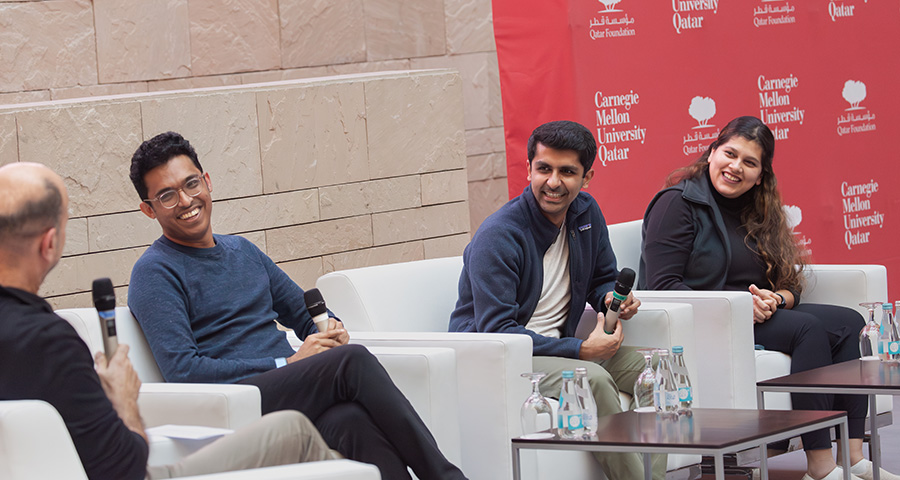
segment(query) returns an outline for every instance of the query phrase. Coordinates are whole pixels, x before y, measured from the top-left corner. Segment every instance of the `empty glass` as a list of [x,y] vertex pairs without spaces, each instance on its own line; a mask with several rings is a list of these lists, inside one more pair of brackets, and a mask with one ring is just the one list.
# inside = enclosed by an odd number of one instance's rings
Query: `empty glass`
[[880,327],[875,321],[875,309],[881,307],[882,302],[863,302],[858,305],[867,308],[869,315],[868,321],[859,334],[859,343],[861,358],[863,360],[879,360],[878,353],[878,348],[880,340]]
[[552,409],[550,404],[545,397],[541,395],[538,387],[540,380],[547,375],[543,372],[534,372],[530,373],[522,373],[521,376],[529,379],[532,384],[532,393],[525,401],[521,407],[522,437],[536,439],[553,437],[552,428]]
[[652,358],[658,349],[655,348],[644,348],[636,350],[643,355],[645,360],[645,368],[637,378],[634,385],[634,400],[638,411],[655,411],[654,398],[654,390],[656,383],[656,373],[652,366]]

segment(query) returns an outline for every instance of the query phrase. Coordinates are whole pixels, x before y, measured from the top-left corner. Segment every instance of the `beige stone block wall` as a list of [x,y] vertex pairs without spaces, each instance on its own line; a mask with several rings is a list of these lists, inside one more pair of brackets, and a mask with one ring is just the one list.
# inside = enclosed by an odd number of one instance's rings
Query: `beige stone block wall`
[[334,270],[461,254],[469,238],[470,222],[468,201],[462,87],[458,73],[449,69],[349,75],[230,87],[125,95],[0,107],[0,162],[27,161],[45,163],[63,176],[70,194],[67,245],[59,265],[49,274],[40,292],[57,308],[90,305],[89,289],[94,278],[110,276],[123,305],[133,263],[162,232],[157,222],[139,212],[140,202],[128,177],[131,155],[142,141],[166,130],[178,131],[191,141],[212,181],[214,233],[242,235],[263,250],[298,283],[309,288],[320,275]]
[[[428,68],[452,68],[458,71],[464,102],[462,109],[467,147],[468,184],[471,230],[506,201],[506,175],[498,71],[489,0],[163,0],[143,3],[130,0],[34,0],[25,2],[0,0],[0,48],[4,53],[4,68],[0,68],[0,105],[17,104],[87,97],[242,85],[348,74]],[[371,161],[389,177],[416,153],[408,151],[389,151],[392,147],[421,148],[413,141],[393,143],[382,154],[406,157],[395,166],[385,166],[383,157],[363,158],[357,136],[372,133],[359,129],[358,109],[366,107],[355,100],[339,106],[328,102],[336,93],[323,90],[317,98],[266,99],[265,105],[285,109],[313,104],[320,109],[258,133],[260,142],[272,142],[259,152],[263,166],[284,161],[286,152],[304,169],[316,164],[316,176],[310,177],[287,171],[283,177],[262,176],[261,183],[266,193],[342,183],[328,178],[351,175],[369,176],[362,164]],[[10,129],[0,117],[0,164],[10,155],[4,143]],[[215,121],[215,113],[234,114],[246,104],[232,104],[227,112],[207,105],[206,117]],[[176,119],[183,114],[158,104],[158,119]],[[345,123],[353,134],[347,143],[332,143],[335,134],[341,134]],[[322,170],[323,157],[345,162],[328,164],[331,171]],[[205,145],[210,154],[228,145]],[[241,192],[216,192],[237,197]]]

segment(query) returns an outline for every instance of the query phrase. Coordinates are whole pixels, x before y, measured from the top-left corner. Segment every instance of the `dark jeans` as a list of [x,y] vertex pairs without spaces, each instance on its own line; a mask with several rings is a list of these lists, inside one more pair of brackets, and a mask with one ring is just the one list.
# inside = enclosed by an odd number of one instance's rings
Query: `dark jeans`
[[357,345],[344,345],[238,382],[257,386],[261,392],[263,414],[288,409],[301,411],[314,423],[327,443],[348,458],[377,465],[384,479],[409,479],[408,466],[422,479],[465,479],[461,471],[447,460],[439,450],[435,440],[404,395],[397,389],[380,363],[365,347]]
[[[782,352],[791,356],[791,374],[859,358],[858,335],[865,323],[861,315],[852,309],[838,306],[814,304],[801,304],[790,310],[779,310],[766,322],[754,325],[755,341],[769,350]],[[863,395],[791,394],[793,408],[807,410],[840,410],[848,412],[848,433],[850,438],[863,438],[865,418],[867,414],[867,397]],[[805,450],[831,448],[831,441],[827,429],[801,435]]]

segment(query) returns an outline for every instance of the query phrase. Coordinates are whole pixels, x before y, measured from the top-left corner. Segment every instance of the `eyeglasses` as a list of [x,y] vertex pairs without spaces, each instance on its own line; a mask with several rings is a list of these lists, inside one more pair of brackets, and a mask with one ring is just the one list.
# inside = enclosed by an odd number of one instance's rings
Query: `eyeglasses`
[[167,190],[161,193],[155,199],[143,199],[143,201],[148,202],[155,200],[162,206],[168,209],[174,208],[179,203],[179,192],[183,192],[190,197],[195,197],[202,192],[202,175],[190,177],[181,188]]

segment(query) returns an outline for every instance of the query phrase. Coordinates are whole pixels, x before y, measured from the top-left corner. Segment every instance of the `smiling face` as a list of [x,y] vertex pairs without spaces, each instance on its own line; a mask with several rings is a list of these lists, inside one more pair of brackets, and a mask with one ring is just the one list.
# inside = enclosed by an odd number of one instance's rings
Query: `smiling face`
[[528,164],[528,179],[530,183],[532,192],[544,216],[558,227],[563,224],[569,206],[574,200],[582,188],[587,187],[595,171],[590,170],[585,174],[577,152],[573,150],[557,150],[538,143],[535,150],[535,156]]
[[737,134],[722,145],[711,151],[709,158],[709,172],[712,183],[718,193],[727,198],[736,198],[749,191],[752,187],[761,183],[762,179],[762,164],[761,160],[763,152],[762,148],[757,142],[749,140]]
[[[170,240],[181,245],[198,248],[209,248],[215,245],[212,232],[210,219],[212,202],[211,197],[211,184],[208,174],[202,173],[186,155],[179,155],[171,159],[166,163],[150,170],[144,176],[150,202],[142,202],[140,207],[142,212],[149,217],[157,220],[162,228],[164,235]],[[200,193],[193,198],[180,190],[188,180],[199,176],[203,178]],[[170,209],[160,205],[156,198],[167,190],[176,190],[178,197],[178,203]]]

